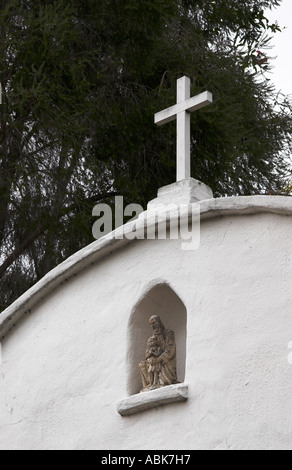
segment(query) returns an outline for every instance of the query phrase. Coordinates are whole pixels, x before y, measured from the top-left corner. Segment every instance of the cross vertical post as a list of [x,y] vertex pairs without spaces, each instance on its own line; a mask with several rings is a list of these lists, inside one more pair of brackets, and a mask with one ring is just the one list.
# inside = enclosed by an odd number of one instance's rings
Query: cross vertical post
[[[191,174],[190,161],[190,114],[187,110],[183,110],[177,114],[176,122],[177,130],[177,151],[176,149],[177,166],[176,171],[177,181],[184,179],[189,178]],[[190,79],[185,76],[177,80],[177,104],[184,102],[190,98]]]

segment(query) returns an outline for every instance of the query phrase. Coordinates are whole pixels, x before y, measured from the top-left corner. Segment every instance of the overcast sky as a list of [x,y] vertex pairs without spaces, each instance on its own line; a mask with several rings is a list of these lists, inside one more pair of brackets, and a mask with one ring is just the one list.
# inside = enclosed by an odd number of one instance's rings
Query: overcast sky
[[292,97],[292,0],[283,0],[281,6],[275,9],[271,12],[267,12],[267,17],[273,21],[277,20],[281,28],[287,27],[283,32],[275,34],[270,44],[275,47],[269,51],[269,55],[276,58],[272,61],[273,69],[272,74],[269,78],[275,83],[277,90],[281,90],[283,93],[288,94]]

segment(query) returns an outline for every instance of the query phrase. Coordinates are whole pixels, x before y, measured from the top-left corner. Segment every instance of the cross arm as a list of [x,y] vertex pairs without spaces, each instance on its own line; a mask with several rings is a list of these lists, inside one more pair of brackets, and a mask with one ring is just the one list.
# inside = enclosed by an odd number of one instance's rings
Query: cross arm
[[208,91],[204,92],[191,98],[168,108],[162,111],[155,114],[154,119],[155,124],[159,125],[159,126],[172,121],[176,119],[177,114],[183,111],[187,111],[191,112],[199,109],[213,102],[212,93]]

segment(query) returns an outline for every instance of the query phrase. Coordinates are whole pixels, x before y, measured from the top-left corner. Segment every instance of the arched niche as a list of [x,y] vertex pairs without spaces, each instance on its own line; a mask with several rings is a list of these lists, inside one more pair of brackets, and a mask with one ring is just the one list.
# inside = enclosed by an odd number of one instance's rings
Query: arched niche
[[160,283],[151,288],[143,297],[134,308],[130,319],[128,345],[128,394],[132,395],[140,392],[142,385],[138,363],[145,358],[145,354],[147,341],[153,332],[149,324],[149,318],[153,315],[159,315],[165,327],[174,331],[176,340],[177,368],[177,376],[179,382],[184,382],[185,374],[186,350],[186,338],[187,316],[186,307],[180,298],[168,284],[164,283]]

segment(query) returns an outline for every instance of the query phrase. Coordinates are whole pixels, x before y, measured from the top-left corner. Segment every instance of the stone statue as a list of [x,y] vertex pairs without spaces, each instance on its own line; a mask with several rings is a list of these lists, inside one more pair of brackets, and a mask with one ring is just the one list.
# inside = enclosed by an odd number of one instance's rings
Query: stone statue
[[143,388],[141,391],[153,390],[153,389],[177,383],[176,366],[176,348],[174,332],[165,328],[159,316],[154,315],[150,317],[149,322],[153,330],[153,335],[148,339],[145,360],[140,362],[139,366],[142,380]]

